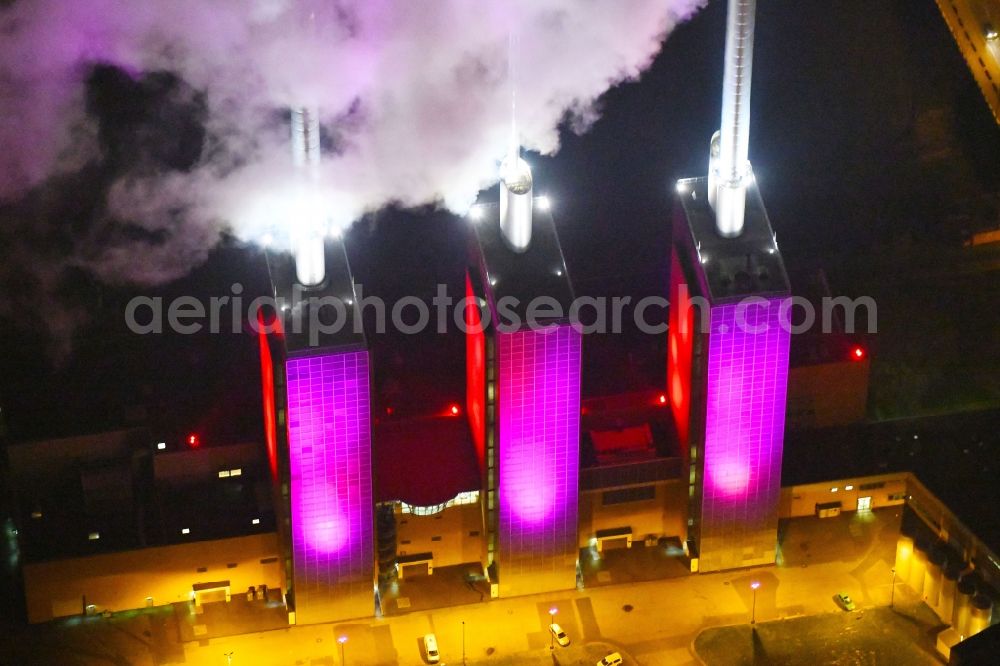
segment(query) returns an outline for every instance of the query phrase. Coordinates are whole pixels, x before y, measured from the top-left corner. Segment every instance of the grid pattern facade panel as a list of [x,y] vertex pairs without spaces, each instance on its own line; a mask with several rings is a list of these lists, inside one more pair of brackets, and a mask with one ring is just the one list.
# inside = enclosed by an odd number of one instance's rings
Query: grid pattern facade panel
[[358,351],[291,359],[287,361],[288,419],[294,590],[298,620],[304,622],[318,622],[370,614],[373,603],[374,549],[368,352]]
[[497,334],[499,389],[499,551],[499,570],[501,590],[510,594],[573,587],[576,577],[579,458],[581,334],[568,324],[539,331],[526,330]]
[[790,334],[779,320],[780,297],[755,304],[723,304],[712,307],[707,372],[703,494],[701,520],[700,570],[709,571],[773,562],[776,543],[777,512],[780,489]]

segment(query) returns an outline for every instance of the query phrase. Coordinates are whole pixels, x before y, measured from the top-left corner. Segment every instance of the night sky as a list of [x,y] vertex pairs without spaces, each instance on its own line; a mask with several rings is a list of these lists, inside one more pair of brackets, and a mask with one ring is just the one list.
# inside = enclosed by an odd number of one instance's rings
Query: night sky
[[[750,157],[786,262],[792,267],[825,269],[835,294],[877,296],[882,318],[881,334],[869,342],[875,353],[872,406],[875,416],[898,416],[1000,403],[996,261],[989,269],[967,270],[960,243],[969,232],[998,224],[1000,134],[932,0],[847,1],[832,3],[771,0],[758,6]],[[233,241],[220,248],[186,279],[150,291],[108,287],[79,269],[55,276],[58,308],[44,307],[38,279],[9,268],[25,258],[0,255],[2,296],[0,396],[15,438],[81,433],[145,419],[164,431],[204,430],[220,440],[257,438],[260,430],[256,341],[251,335],[133,336],[125,331],[122,312],[132,294],[221,296],[238,280],[253,295],[268,289],[261,251]],[[553,157],[531,156],[537,193],[550,194],[570,273],[579,294],[665,295],[673,180],[706,172],[709,138],[718,125],[725,4],[717,0],[673,34],[643,79],[614,88],[601,99],[602,116],[584,136],[563,130],[561,151]],[[123,162],[136,158],[180,170],[197,160],[203,139],[196,93],[187,107],[164,104],[165,92],[184,84],[164,74],[135,83],[107,68],[92,73],[87,107],[100,121],[104,161],[41,187],[22,202],[0,206],[0,225],[16,216],[37,218],[39,251],[59,255],[83,235],[101,206],[101,194]],[[347,235],[352,268],[366,292],[390,298],[411,294],[429,298],[440,281],[459,294],[466,258],[466,221],[439,210],[387,210],[365,217]],[[464,394],[461,337],[429,341],[397,336],[374,341],[378,381],[419,381],[406,375],[433,372],[439,389],[428,401]],[[625,364],[629,345],[594,341],[610,350],[593,358],[587,393],[618,387],[601,366]],[[639,382],[661,381],[660,339],[635,342],[650,369]],[[52,336],[52,323],[70,333]]]

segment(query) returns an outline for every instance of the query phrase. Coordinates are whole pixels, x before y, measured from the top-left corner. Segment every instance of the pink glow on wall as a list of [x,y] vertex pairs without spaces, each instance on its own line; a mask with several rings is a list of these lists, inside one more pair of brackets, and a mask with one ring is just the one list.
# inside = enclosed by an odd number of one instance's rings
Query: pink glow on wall
[[373,579],[373,515],[368,354],[365,350],[289,359],[287,363],[288,427],[293,558],[296,605],[300,615],[312,604],[319,605],[335,598],[338,584],[370,585]]
[[738,504],[746,507],[746,517],[756,513],[757,508],[770,510],[779,491],[784,425],[788,365],[789,333],[781,326],[778,313],[781,299],[774,298],[757,305],[741,306],[737,304],[725,304],[712,307],[706,394],[706,422],[704,452],[705,492],[703,510],[706,524],[727,505]]
[[510,555],[533,549],[540,555],[561,551],[568,540],[575,549],[578,495],[581,335],[568,324],[542,331],[525,330],[497,335],[499,370],[499,482],[501,543],[508,544]]

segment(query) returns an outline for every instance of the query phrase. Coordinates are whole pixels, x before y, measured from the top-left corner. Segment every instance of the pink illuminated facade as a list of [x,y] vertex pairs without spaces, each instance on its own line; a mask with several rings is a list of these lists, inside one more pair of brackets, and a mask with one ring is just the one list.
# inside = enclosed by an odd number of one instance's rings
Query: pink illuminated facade
[[[484,441],[483,514],[486,534],[483,564],[491,583],[491,595],[504,597],[576,588],[580,547],[578,541],[582,335],[564,315],[572,310],[573,292],[551,213],[544,201],[532,200],[531,229],[526,246],[513,241],[503,232],[501,206],[485,204],[478,205],[466,295],[481,297],[489,309],[488,318],[466,311],[468,328],[467,363],[471,413],[485,388],[485,419],[470,419],[474,441]],[[563,315],[541,318],[527,308],[534,299],[543,297],[560,305]]]
[[677,435],[688,460],[689,506],[687,543],[694,571],[714,571],[773,563],[775,559],[788,376],[790,335],[786,307],[790,292],[787,275],[756,185],[748,189],[744,232],[736,238],[722,238],[716,231],[714,213],[708,203],[706,178],[682,180],[674,225],[671,270],[671,328],[668,340],[668,391]]
[[498,458],[499,486],[498,565],[501,596],[531,593],[535,591],[572,588],[576,582],[580,416],[580,380],[581,334],[567,323],[544,330],[525,330],[497,334],[499,390],[499,437]]
[[372,474],[368,351],[342,351],[287,359],[287,415],[290,473],[291,532],[296,620],[301,623],[313,623],[372,615],[373,603],[374,565]]
[[700,569],[704,571],[728,569],[774,562],[788,370],[789,331],[779,323],[780,298],[770,298],[751,305],[728,303],[711,307],[705,401],[705,418],[700,543]]

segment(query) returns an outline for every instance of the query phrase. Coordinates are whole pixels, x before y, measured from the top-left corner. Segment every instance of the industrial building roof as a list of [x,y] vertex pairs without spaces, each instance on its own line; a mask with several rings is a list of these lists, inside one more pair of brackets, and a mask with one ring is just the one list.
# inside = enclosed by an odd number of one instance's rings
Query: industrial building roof
[[415,506],[431,506],[445,503],[460,493],[478,490],[481,486],[479,470],[464,409],[457,414],[448,413],[421,417],[400,418],[382,417],[375,423],[373,440],[376,474],[376,496],[379,502],[402,501]]

